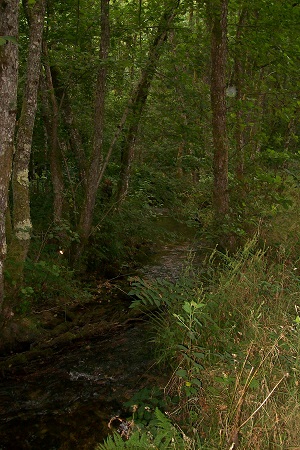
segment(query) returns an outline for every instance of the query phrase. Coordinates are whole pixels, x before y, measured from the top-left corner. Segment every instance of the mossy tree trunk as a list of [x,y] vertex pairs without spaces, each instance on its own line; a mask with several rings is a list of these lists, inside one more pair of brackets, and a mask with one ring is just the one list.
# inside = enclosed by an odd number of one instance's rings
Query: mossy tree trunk
[[32,142],[32,138],[37,106],[37,96],[39,83],[41,60],[42,38],[44,25],[45,5],[45,0],[37,0],[33,5],[24,0],[23,4],[28,19],[30,31],[27,61],[25,90],[23,98],[22,108],[18,126],[16,150],[14,157],[12,181],[13,197],[13,234],[11,243],[9,247],[9,253],[11,277],[19,284],[22,280],[24,263],[26,259],[29,247],[32,227],[31,221],[30,208],[29,178],[28,176]]
[[9,305],[4,304],[4,263],[6,256],[6,214],[8,202],[8,192],[11,172],[16,115],[18,72],[18,47],[17,43],[18,33],[18,22],[19,0],[0,0],[0,37],[2,38],[0,44],[0,115],[1,119],[0,126],[0,324],[3,324],[12,314]]

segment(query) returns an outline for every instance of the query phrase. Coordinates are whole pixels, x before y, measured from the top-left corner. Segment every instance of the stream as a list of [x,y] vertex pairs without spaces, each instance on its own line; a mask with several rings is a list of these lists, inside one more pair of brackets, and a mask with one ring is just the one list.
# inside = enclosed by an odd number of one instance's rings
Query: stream
[[[0,450],[37,449],[58,450],[81,449],[92,449],[107,436],[110,431],[108,425],[111,418],[124,413],[123,403],[129,399],[142,388],[158,385],[159,379],[163,384],[163,374],[156,373],[150,330],[146,319],[142,317],[125,319],[126,325],[119,323],[102,335],[73,342],[66,346],[57,345],[48,356],[41,356],[32,360],[23,367],[19,365],[17,370],[0,375]],[[164,244],[143,261],[138,272],[139,276],[153,278],[162,277],[177,278],[190,254],[193,243],[192,234],[185,226],[165,217],[160,217],[163,227],[175,228],[181,238],[176,244]],[[119,307],[128,310],[129,302],[122,296],[119,300]],[[110,314],[111,305],[105,305],[106,313]]]

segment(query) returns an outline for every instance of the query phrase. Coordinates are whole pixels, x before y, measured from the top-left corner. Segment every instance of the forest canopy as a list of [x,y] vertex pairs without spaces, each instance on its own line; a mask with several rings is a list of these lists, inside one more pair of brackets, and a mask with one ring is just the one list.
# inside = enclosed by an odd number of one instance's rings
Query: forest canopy
[[[139,392],[125,405],[133,414],[129,421],[114,417],[123,427],[122,433],[112,433],[98,449],[132,448],[185,450],[299,448],[299,415],[300,307],[298,303],[300,280],[299,170],[300,94],[300,1],[291,0],[0,0],[0,325],[1,377],[12,374],[14,386],[29,385],[37,375],[51,373],[55,379],[71,375],[52,363],[60,351],[61,360],[73,344],[93,355],[93,342],[104,337],[103,347],[111,341],[104,353],[126,341],[125,331],[143,322],[149,333],[161,379],[169,378],[164,388]],[[170,249],[172,277],[141,276],[142,261]],[[93,366],[94,374],[80,377],[80,383],[99,383],[93,392],[94,402],[100,385],[113,392],[114,377]],[[49,402],[42,383],[15,416],[30,425],[29,409],[42,397]],[[69,425],[72,407],[81,414],[77,399],[63,410]],[[183,269],[178,251],[190,247]],[[99,415],[96,427],[80,425],[89,436],[99,425]],[[77,439],[63,430],[72,448]],[[12,417],[20,405],[16,399],[9,412]],[[139,342],[125,343],[134,353]],[[138,339],[148,339],[148,334],[138,330]],[[45,424],[39,428],[43,440],[47,431]],[[100,350],[104,369],[111,370]],[[123,383],[121,363],[116,376]],[[153,364],[147,371],[148,382],[152,375]],[[177,230],[166,228],[170,220]],[[13,397],[7,390],[5,403]],[[56,409],[51,418],[60,416]]]

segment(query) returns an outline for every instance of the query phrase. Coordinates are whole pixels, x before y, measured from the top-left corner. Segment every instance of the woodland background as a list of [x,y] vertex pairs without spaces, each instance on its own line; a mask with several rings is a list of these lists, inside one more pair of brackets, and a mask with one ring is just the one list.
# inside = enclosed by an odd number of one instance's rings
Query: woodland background
[[33,303],[50,296],[69,295],[78,275],[95,272],[104,277],[134,263],[137,253],[146,251],[158,237],[152,220],[160,209],[195,228],[203,240],[223,254],[233,254],[255,238],[259,248],[267,246],[274,262],[281,251],[296,277],[299,254],[299,123],[300,105],[299,72],[300,50],[300,3],[294,0],[214,0],[207,2],[200,0],[98,0],[0,0],[0,307],[2,328],[9,341],[14,329],[11,324],[19,314],[26,314]]

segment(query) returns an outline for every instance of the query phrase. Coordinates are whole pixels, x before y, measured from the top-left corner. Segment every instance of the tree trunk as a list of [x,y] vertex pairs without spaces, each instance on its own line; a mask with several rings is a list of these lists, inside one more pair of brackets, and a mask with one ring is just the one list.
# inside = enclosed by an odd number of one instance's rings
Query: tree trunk
[[[192,154],[188,148],[187,150],[186,137],[186,132],[188,125],[187,108],[182,91],[179,86],[180,84],[178,74],[180,74],[181,68],[174,63],[174,79],[176,80],[175,89],[177,100],[179,104],[180,116],[183,119],[181,135],[181,141],[178,146],[177,155],[177,174],[178,178],[182,177],[184,172],[182,165],[182,158],[187,154]],[[172,39],[171,38],[172,47],[172,51],[174,55],[174,60],[176,55],[176,48],[175,33],[171,33]],[[194,5],[191,5],[189,18],[190,24],[192,24],[194,15]],[[195,178],[195,169],[191,173],[193,181]]]
[[53,221],[57,223],[61,221],[63,217],[63,211],[65,210],[64,193],[64,186],[63,171],[62,156],[58,138],[58,130],[59,108],[55,94],[53,83],[51,70],[49,62],[47,43],[44,40],[43,45],[43,51],[45,59],[44,64],[45,78],[41,80],[41,86],[43,106],[43,116],[48,138],[50,150],[50,167],[53,191]]
[[72,108],[71,101],[68,94],[67,88],[63,86],[60,80],[61,78],[61,73],[57,67],[51,66],[51,82],[52,90],[55,91],[55,97],[58,101],[60,106],[55,108],[57,111],[60,109],[64,125],[68,133],[68,142],[76,160],[78,165],[79,175],[79,181],[83,188],[86,189],[87,173],[87,156],[85,153],[81,136],[76,124],[76,118],[74,115]]
[[107,76],[107,63],[110,41],[109,6],[109,0],[101,0],[101,29],[100,52],[100,67],[98,73],[95,99],[94,118],[94,128],[93,145],[87,177],[85,195],[80,217],[78,230],[81,241],[80,245],[76,250],[75,260],[79,260],[84,247],[88,240],[91,231],[93,215],[98,187],[99,187],[101,168],[103,161],[102,149],[105,107],[106,82]]
[[63,96],[62,108],[62,112],[66,128],[68,132],[70,145],[72,151],[76,159],[78,165],[79,173],[79,180],[85,190],[86,189],[87,173],[86,155],[84,149],[82,140],[78,129],[76,125],[76,119],[73,113],[71,103],[67,92],[65,90]]
[[30,213],[30,202],[28,173],[29,169],[33,131],[37,106],[37,97],[39,81],[41,61],[42,39],[44,23],[45,7],[45,0],[37,0],[33,6],[29,6],[24,0],[24,5],[27,10],[30,30],[25,91],[23,98],[23,103],[18,127],[16,151],[14,157],[12,183],[13,193],[13,236],[12,241],[9,247],[9,257],[12,262],[11,269],[13,279],[18,282],[22,281],[24,263],[28,252],[30,241],[32,227]]
[[120,178],[117,195],[118,208],[126,197],[128,192],[131,169],[131,165],[134,157],[135,144],[141,117],[146,103],[150,88],[160,57],[162,47],[167,38],[170,26],[175,17],[180,1],[176,0],[172,4],[170,8],[166,11],[161,19],[158,30],[150,49],[145,67],[142,71],[140,79],[136,88],[133,93],[129,106],[129,113],[127,119],[128,128],[123,140],[121,152],[121,165]]
[[243,77],[244,65],[242,62],[242,50],[241,46],[242,30],[246,17],[246,10],[244,7],[241,12],[239,17],[239,21],[237,25],[236,38],[236,45],[234,65],[234,74],[236,89],[236,101],[237,105],[236,118],[236,130],[235,130],[237,162],[236,169],[236,173],[238,180],[242,181],[244,176],[244,133],[242,105],[241,105],[243,98]]
[[4,284],[3,279],[4,263],[6,255],[6,215],[8,200],[8,193],[12,162],[14,133],[16,120],[17,94],[18,70],[18,48],[17,44],[18,32],[18,0],[0,0],[0,36],[9,38],[0,43],[0,115],[1,119],[0,126],[0,323],[3,324],[9,317],[12,314],[8,306],[4,304]]
[[227,51],[227,0],[214,0],[210,6],[211,10],[212,27],[211,36],[211,95],[212,123],[214,154],[213,166],[214,176],[213,199],[216,221],[222,221],[229,210],[228,177],[228,148],[226,124],[226,73]]

